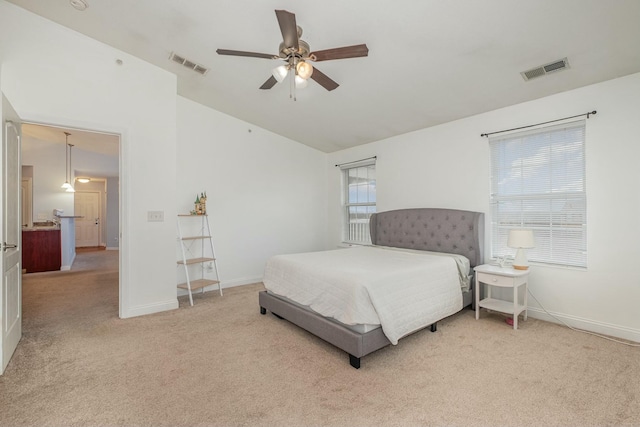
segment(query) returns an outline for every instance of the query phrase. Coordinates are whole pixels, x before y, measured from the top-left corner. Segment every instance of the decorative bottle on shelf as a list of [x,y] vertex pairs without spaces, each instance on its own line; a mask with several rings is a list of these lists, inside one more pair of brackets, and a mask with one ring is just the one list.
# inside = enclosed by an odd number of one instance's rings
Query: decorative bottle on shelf
[[196,195],[195,206],[195,207],[194,211],[196,215],[200,215],[201,213],[201,203],[200,199],[198,195]]
[[207,212],[206,207],[206,203],[207,199],[206,192],[202,193],[201,192],[200,200],[202,215],[206,215]]

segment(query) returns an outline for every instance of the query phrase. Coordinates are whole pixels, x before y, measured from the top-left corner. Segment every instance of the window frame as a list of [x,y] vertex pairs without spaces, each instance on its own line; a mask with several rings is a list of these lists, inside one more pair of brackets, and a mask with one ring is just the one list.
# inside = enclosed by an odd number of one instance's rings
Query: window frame
[[[377,184],[376,169],[376,162],[375,158],[339,166],[341,170],[342,192],[342,241],[347,244],[364,245],[371,245],[371,239],[369,231],[369,219],[371,214],[377,212],[377,205],[376,188]],[[373,201],[369,200],[361,202],[357,201],[353,203],[350,199],[350,192],[349,175],[350,171],[360,169],[373,168],[373,179],[371,180],[368,172],[366,178],[369,186],[373,184],[374,188],[373,193]],[[350,227],[356,222],[351,222],[351,208],[366,208],[366,222],[361,222],[359,227]],[[371,195],[371,191],[369,188],[366,192],[368,200]],[[359,236],[356,238],[352,237]]]
[[[587,269],[587,194],[586,171],[586,119],[566,122],[559,125],[541,127],[523,132],[517,132],[489,138],[490,154],[491,258],[510,256],[516,251],[506,245],[509,229],[524,228],[533,230],[536,247],[527,250],[528,260],[533,263]],[[513,177],[520,174],[521,187],[519,192],[506,190],[505,179],[510,169]],[[526,157],[533,149],[538,149],[535,156]],[[537,172],[539,176],[535,180],[531,179]],[[545,169],[544,174],[538,172]]]

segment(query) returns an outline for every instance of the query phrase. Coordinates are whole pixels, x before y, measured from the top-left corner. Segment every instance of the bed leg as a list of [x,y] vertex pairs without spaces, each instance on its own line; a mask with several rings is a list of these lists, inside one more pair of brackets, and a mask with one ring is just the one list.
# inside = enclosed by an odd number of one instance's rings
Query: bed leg
[[360,367],[360,358],[354,356],[350,354],[349,353],[350,365],[356,369],[359,369]]
[[264,307],[260,307],[260,314],[265,315],[266,313],[266,309]]
[[437,321],[435,324],[434,322],[431,326],[431,332],[436,332],[437,330]]

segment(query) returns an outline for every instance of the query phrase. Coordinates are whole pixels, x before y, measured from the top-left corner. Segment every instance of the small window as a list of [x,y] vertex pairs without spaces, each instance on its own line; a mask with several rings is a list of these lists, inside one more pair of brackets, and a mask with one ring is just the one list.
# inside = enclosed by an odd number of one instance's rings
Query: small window
[[355,164],[348,167],[342,166],[344,192],[344,225],[343,240],[348,243],[365,244],[371,244],[369,228],[369,219],[372,213],[376,213],[376,184],[375,161]]
[[585,120],[561,125],[490,138],[491,168],[491,235],[491,257],[513,255],[514,249],[507,247],[507,238],[510,229],[523,228],[534,230],[535,248],[528,249],[527,256],[530,261],[564,266],[587,267],[587,236],[585,162]]

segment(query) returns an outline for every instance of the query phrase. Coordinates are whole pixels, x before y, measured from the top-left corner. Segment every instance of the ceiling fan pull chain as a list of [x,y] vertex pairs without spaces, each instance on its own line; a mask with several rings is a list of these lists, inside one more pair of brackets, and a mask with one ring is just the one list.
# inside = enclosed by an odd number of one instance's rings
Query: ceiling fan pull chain
[[[295,60],[292,61],[293,65],[290,69],[290,73],[291,89],[290,98],[292,97],[293,101],[297,101],[296,94],[296,90],[295,79],[297,71],[296,70],[295,64]],[[292,96],[291,95],[292,92]]]

